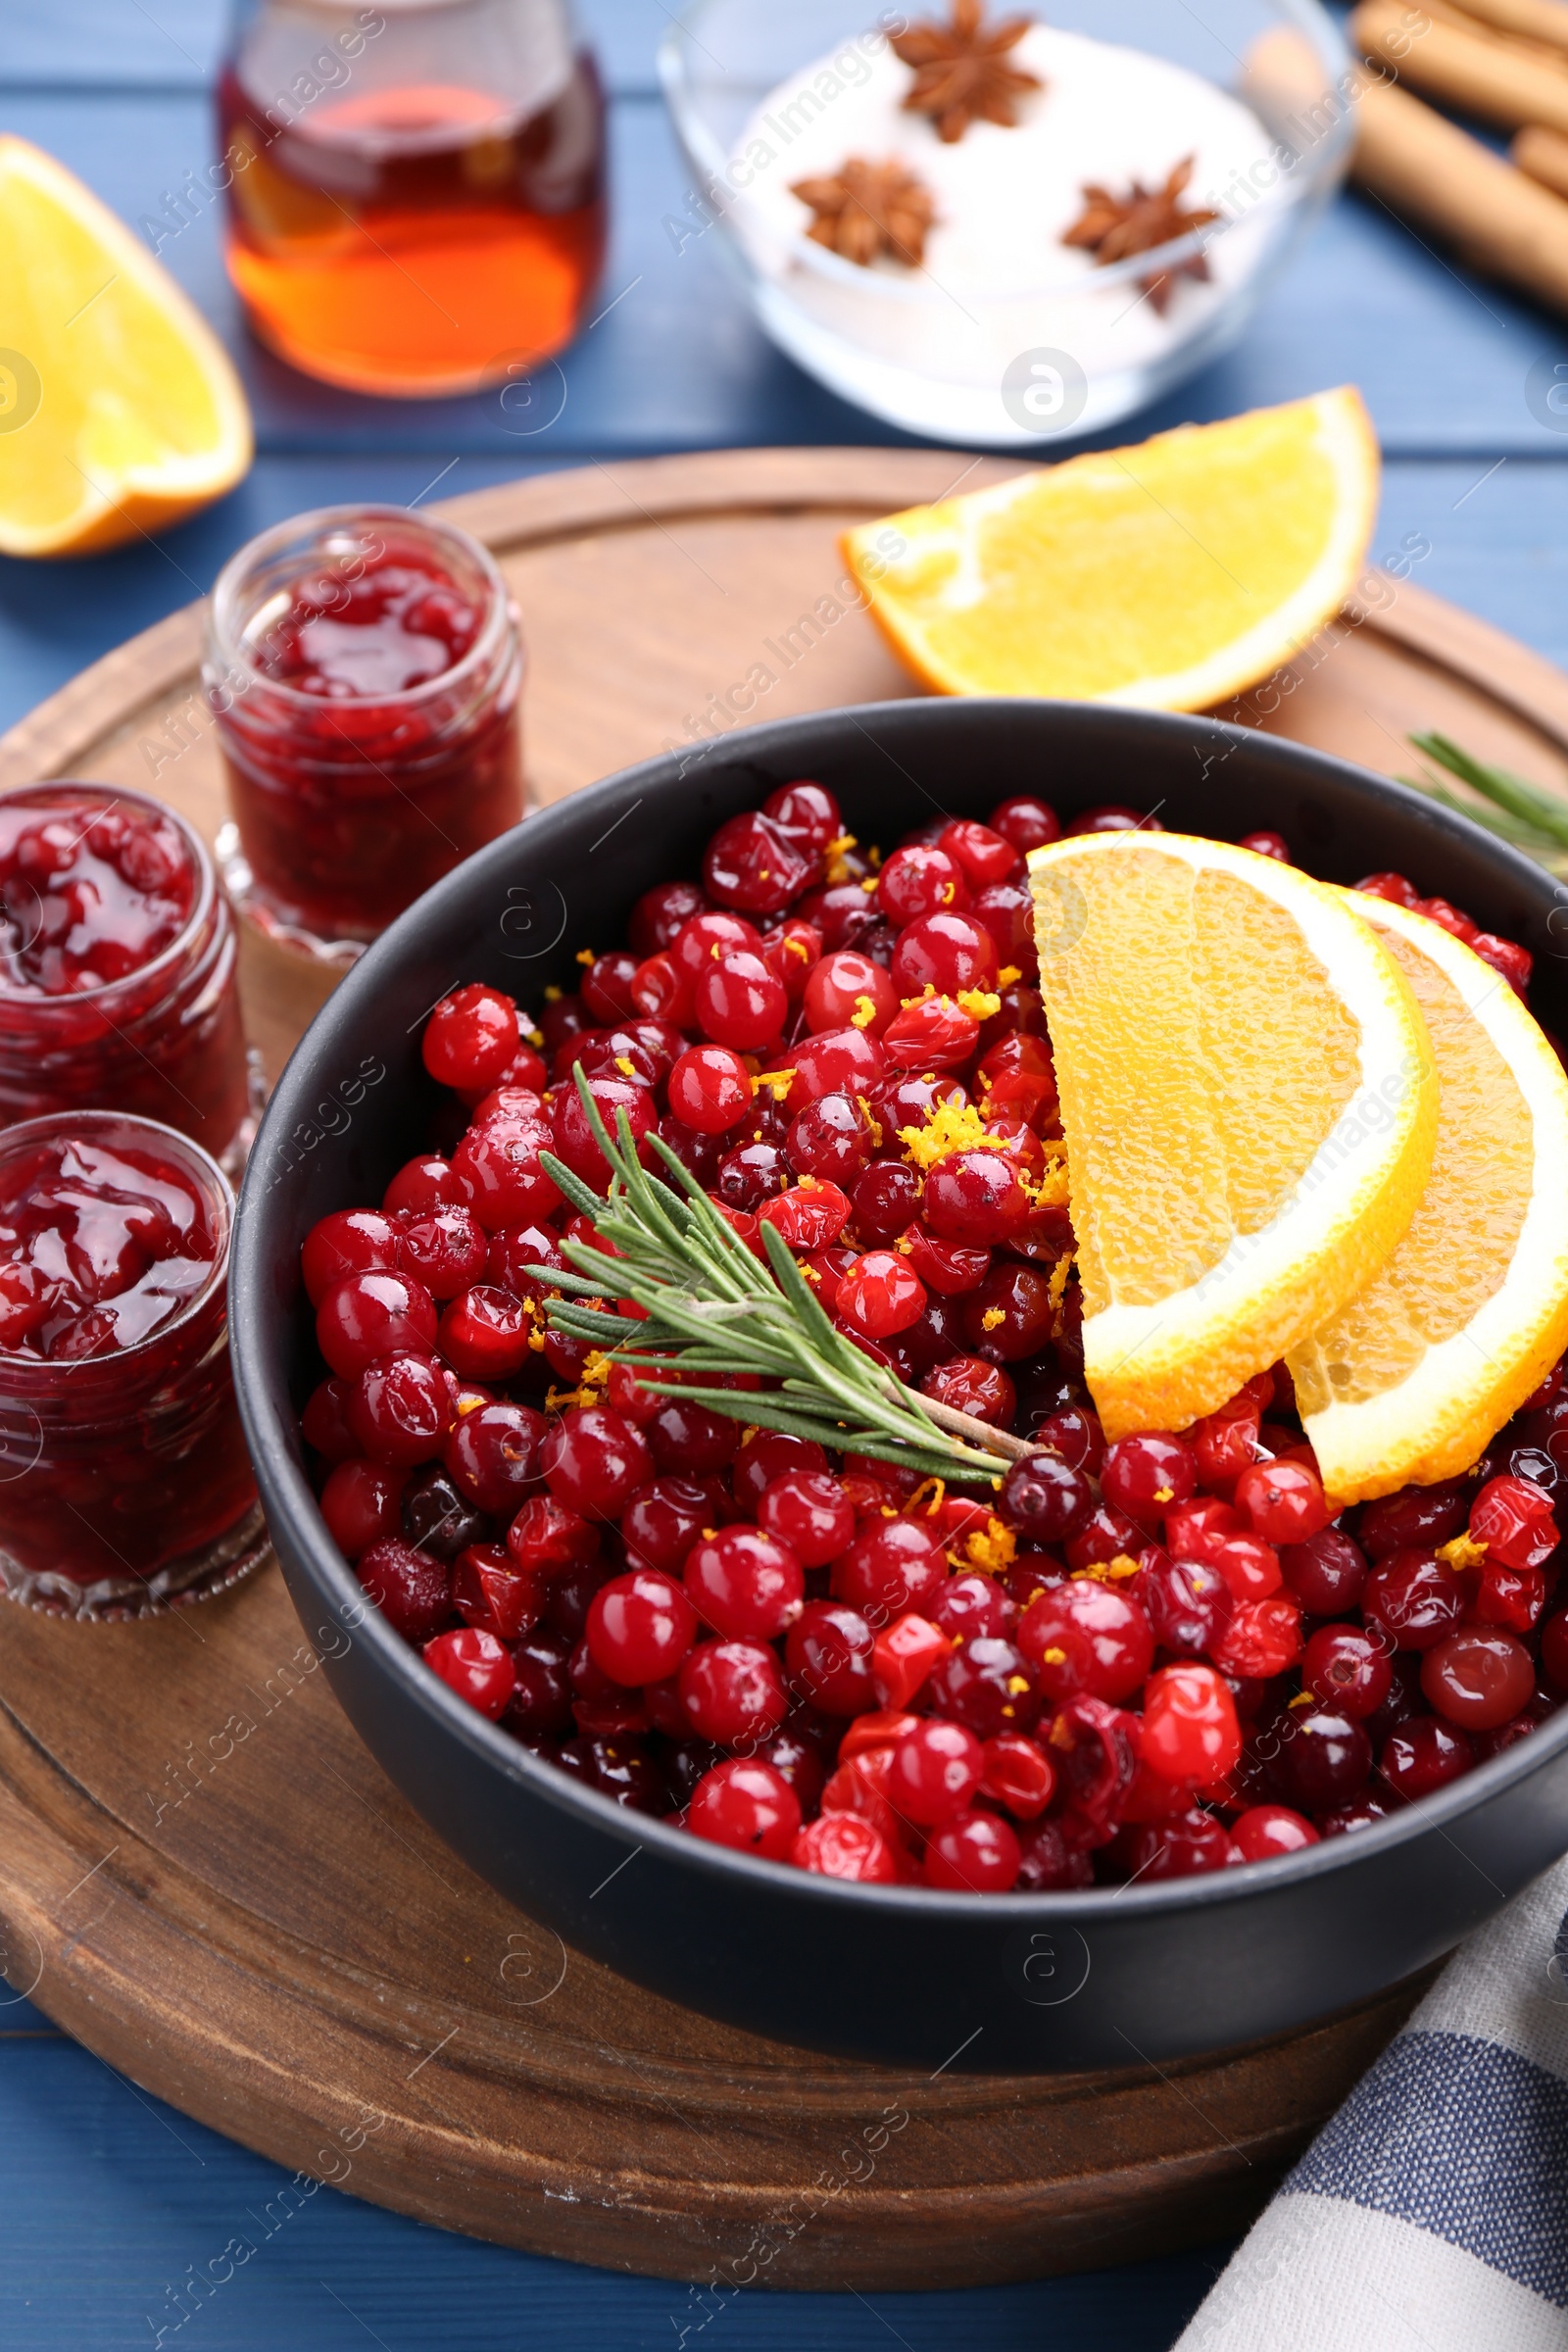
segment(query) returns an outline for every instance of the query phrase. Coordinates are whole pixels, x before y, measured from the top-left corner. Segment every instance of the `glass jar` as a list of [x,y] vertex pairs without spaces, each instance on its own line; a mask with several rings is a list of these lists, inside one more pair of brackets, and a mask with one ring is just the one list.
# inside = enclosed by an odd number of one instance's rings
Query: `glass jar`
[[547,357],[570,340],[602,266],[606,233],[604,100],[592,55],[575,34],[566,0],[386,0],[363,9],[325,0],[242,0],[218,95],[229,272],[258,335],[304,372],[359,391],[411,397],[466,392]]
[[176,1126],[237,1173],[253,1129],[248,1065],[236,987],[236,935],[233,917],[207,848],[187,823],[166,805],[138,792],[86,782],[57,781],[20,788],[0,798],[0,1127],[54,1111],[111,1107]]
[[154,1121],[101,1111],[29,1120],[0,1136],[0,1591],[52,1613],[83,1617],[130,1617],[225,1588],[266,1556],[267,1541],[235,1403],[227,1343],[225,1287],[235,1198],[216,1162],[188,1139]]
[[211,602],[205,680],[224,761],[239,854],[220,836],[226,877],[245,912],[270,935],[340,961],[354,956],[427,887],[521,817],[520,699],[522,657],[514,611],[491,556],[466,532],[401,508],[365,506],[319,510],[277,526],[243,547],[220,574]]

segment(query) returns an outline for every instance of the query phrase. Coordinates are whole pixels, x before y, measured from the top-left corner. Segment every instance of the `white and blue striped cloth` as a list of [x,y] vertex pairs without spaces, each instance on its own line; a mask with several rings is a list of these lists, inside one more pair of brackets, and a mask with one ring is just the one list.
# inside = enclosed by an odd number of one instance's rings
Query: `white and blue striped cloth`
[[1304,2156],[1238,2251],[1174,2352],[1568,2352],[1568,1861],[1547,1872],[1461,1948],[1406,2026]]

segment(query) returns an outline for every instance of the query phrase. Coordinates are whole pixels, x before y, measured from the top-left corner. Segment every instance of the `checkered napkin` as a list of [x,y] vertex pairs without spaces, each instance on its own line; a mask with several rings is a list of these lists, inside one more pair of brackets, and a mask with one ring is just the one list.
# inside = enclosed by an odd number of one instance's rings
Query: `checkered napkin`
[[1547,1872],[1461,1948],[1411,2019],[1290,2176],[1182,2336],[1174,2352],[1568,2352],[1568,1860]]

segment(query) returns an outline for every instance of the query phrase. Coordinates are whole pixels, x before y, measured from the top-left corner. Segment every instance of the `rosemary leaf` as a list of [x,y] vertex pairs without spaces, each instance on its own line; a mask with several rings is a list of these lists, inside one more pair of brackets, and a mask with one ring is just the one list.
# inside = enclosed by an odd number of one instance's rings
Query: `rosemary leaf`
[[1509,814],[1529,824],[1559,847],[1568,847],[1568,805],[1560,796],[1535,785],[1505,769],[1480,762],[1447,737],[1436,733],[1410,736],[1413,746]]

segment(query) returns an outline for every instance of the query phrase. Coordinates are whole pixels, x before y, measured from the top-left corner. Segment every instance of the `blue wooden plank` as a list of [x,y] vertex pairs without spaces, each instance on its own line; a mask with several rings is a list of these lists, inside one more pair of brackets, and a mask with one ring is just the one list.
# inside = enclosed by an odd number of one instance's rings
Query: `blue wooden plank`
[[[1524,303],[1459,273],[1368,201],[1347,196],[1333,208],[1262,308],[1242,349],[1112,439],[1190,418],[1202,420],[1347,380],[1361,384],[1390,456],[1426,457],[1481,452],[1568,456],[1568,443],[1530,408],[1531,367],[1568,357],[1568,332]],[[727,266],[716,227],[678,250],[669,225],[682,212],[686,182],[661,105],[652,99],[621,102],[613,109],[614,242],[594,323],[561,360],[564,407],[527,455],[641,452],[766,442],[891,442],[903,438],[808,381],[763,338]],[[220,263],[216,203],[161,245],[163,258],[235,350],[250,388],[264,449],[515,451],[519,436],[493,395],[436,402],[381,402],[320,388],[261,352],[244,331]],[[209,161],[211,128],[206,101],[195,93],[115,96],[0,91],[0,122],[59,154],[124,217],[157,238],[164,194]]]
[[282,2342],[336,2352],[374,2341],[386,2352],[424,2352],[461,2343],[464,2352],[672,2352],[679,2343],[708,2352],[878,2352],[895,2340],[911,2352],[949,2352],[954,2343],[1004,2352],[1094,2343],[1098,2352],[1164,2352],[1229,2251],[1223,2247],[1101,2275],[961,2293],[780,2296],[758,2290],[705,2302],[684,2286],[520,2255],[436,2231],[291,2177],[141,2093],[75,2044],[64,2039],[0,2043],[0,2195],[7,2215],[0,2268],[0,2340],[14,2352],[145,2352],[160,2345],[219,2352],[273,2352]]

